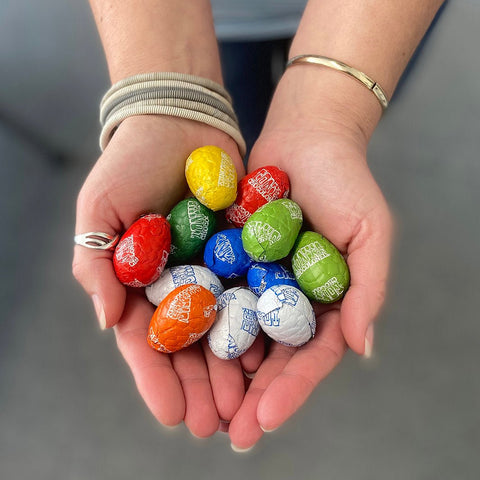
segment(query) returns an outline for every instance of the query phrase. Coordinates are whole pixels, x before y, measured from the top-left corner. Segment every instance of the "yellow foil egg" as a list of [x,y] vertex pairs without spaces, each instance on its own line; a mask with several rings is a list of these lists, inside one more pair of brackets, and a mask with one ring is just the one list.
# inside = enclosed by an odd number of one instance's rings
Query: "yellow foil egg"
[[237,175],[235,167],[231,158],[225,151],[218,147],[214,146],[203,146],[193,151],[186,161],[185,172],[186,179],[190,189],[194,196],[204,205],[214,211],[222,210],[228,207],[235,201],[237,192]]

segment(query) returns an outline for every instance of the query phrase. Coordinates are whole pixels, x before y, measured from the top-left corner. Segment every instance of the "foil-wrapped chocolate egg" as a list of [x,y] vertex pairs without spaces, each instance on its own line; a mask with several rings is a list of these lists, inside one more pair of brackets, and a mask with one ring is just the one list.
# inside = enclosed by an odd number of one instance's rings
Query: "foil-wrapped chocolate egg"
[[147,335],[147,343],[156,350],[165,353],[171,353],[187,347],[201,338],[208,330],[214,322],[216,313],[216,298],[210,291],[199,285],[189,284],[178,287],[172,291],[158,306],[151,319]]
[[257,298],[248,288],[242,287],[234,287],[223,292],[217,299],[217,312],[215,321],[207,335],[208,343],[211,350],[218,358],[225,359],[232,359],[237,358],[248,350],[253,343],[259,332],[260,328],[257,318],[256,310]]
[[225,209],[233,203],[236,197],[237,191],[237,176],[235,166],[230,156],[223,150],[217,146],[208,145],[199,148],[193,151],[186,161],[185,172],[186,179],[190,189],[194,196],[205,206],[214,211]]
[[314,336],[316,327],[316,320],[312,305],[306,296],[298,289],[292,286],[286,285],[276,285],[266,290],[257,301],[257,315],[259,322],[261,328],[269,337],[278,342],[288,346],[298,347],[304,344]]
[[350,279],[349,269],[344,258],[335,246],[327,239],[320,234],[312,231],[308,231],[300,234],[294,247],[292,258],[292,266],[294,274],[302,290],[310,299],[325,303],[331,303],[340,300],[344,295],[349,285]]
[[243,227],[242,236],[243,245],[245,250],[252,259],[258,262],[273,262],[281,259],[287,256],[294,244],[303,222],[303,217],[302,212],[298,204],[288,199],[279,199],[266,204],[258,209],[253,215],[251,215]]
[[269,202],[288,196],[290,187],[288,176],[284,171],[274,166],[265,166],[257,169],[244,177],[238,182],[237,189],[237,196],[234,203],[226,209],[225,215],[227,220],[232,223],[237,227],[242,227],[250,216],[260,207]]
[[196,198],[192,197],[183,200],[176,205],[171,211],[167,217],[171,231],[171,246],[169,260],[169,264],[185,263],[196,255],[201,251],[209,237],[214,233],[216,220],[214,212],[203,205]]
[[205,247],[204,254],[204,262],[209,269],[219,276],[230,279],[245,276],[252,261],[243,248],[242,239],[242,228],[224,230],[213,235],[208,241]]
[[298,284],[292,272],[291,272],[281,264],[275,263],[254,263],[249,269],[247,273],[247,281],[250,288],[257,296],[262,295],[266,289],[270,288],[271,286],[284,284],[294,286],[299,289]]
[[153,283],[145,288],[145,292],[148,299],[151,303],[158,306],[169,293],[178,287],[187,284],[197,284],[202,286],[213,293],[217,297],[224,291],[224,287],[216,275],[206,267],[195,265],[180,265],[174,267],[166,268],[158,279]]
[[161,214],[150,214],[141,217],[131,225],[121,238],[115,249],[113,260],[114,269],[117,277],[123,284],[133,287],[143,287],[155,281],[161,274],[167,262],[170,249],[171,240],[170,227],[167,221]]

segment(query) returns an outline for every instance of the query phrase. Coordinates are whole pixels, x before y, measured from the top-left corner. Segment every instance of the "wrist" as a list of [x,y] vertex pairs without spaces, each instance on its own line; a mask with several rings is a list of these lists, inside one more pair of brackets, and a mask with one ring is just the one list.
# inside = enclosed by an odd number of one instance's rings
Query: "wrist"
[[140,3],[133,0],[122,0],[122,2],[108,2],[104,0],[90,0],[92,8],[104,49],[112,83],[131,76],[142,73],[170,71],[195,75],[222,83],[221,68],[209,0],[199,0],[192,2],[181,0],[174,2],[163,0],[145,0]]
[[317,129],[350,136],[357,142],[366,145],[374,131],[382,115],[382,109],[375,95],[358,81],[341,72],[321,66],[305,64],[289,67],[281,78],[274,96],[267,120],[267,126],[274,126],[277,122],[286,121],[290,124],[302,125],[306,128]]

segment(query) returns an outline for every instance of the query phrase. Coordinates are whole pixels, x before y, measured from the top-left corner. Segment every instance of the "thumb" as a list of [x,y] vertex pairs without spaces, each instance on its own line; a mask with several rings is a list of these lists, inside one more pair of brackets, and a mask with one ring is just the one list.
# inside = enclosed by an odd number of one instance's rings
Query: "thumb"
[[391,219],[387,211],[382,219],[378,219],[374,225],[364,225],[351,243],[349,249],[347,262],[350,268],[351,284],[341,304],[341,326],[344,337],[350,348],[358,354],[370,357],[372,352],[374,328],[373,323],[384,302],[390,259],[392,228]]
[[[97,317],[101,328],[103,329],[112,327],[119,321],[124,309],[126,298],[126,289],[117,278],[113,266],[113,251],[88,248],[82,245],[76,245],[74,249],[74,255],[72,269],[73,275],[92,299]],[[117,223],[102,218],[102,212],[106,209],[94,206],[94,202],[84,201],[81,193],[77,205],[77,222],[75,231],[76,235],[92,232],[100,232],[114,236],[120,232],[120,226],[112,227],[112,223]]]

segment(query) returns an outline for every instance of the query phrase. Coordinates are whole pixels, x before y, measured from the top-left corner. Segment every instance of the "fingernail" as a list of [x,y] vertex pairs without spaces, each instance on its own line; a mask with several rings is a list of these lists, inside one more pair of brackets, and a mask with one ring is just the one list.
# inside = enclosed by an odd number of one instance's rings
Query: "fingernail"
[[371,323],[368,327],[365,334],[365,340],[364,355],[363,355],[366,359],[371,358],[372,354],[373,346],[374,334],[374,330],[373,323]]
[[260,425],[261,430],[265,433],[270,433],[276,431],[278,427],[271,429],[267,429],[263,427]]
[[253,448],[253,444],[251,447],[246,448],[242,448],[238,447],[232,443],[231,442],[231,447],[234,452],[239,453],[245,453],[249,451]]
[[174,433],[179,430],[179,425],[168,425],[160,424],[162,432],[163,432],[166,434]]
[[104,330],[106,329],[106,318],[102,302],[101,302],[100,298],[97,294],[93,294],[92,299],[99,324],[101,329]]
[[172,425],[161,424],[162,428],[163,428],[167,430],[172,431],[178,429],[178,428],[180,424]]
[[251,373],[244,371],[244,374],[247,378],[252,379],[255,377],[256,372],[251,372]]

